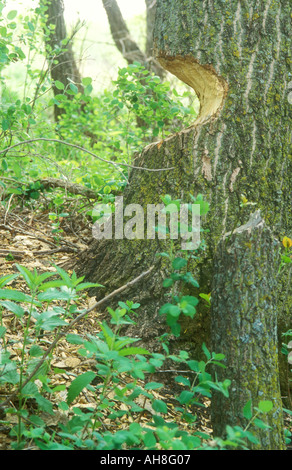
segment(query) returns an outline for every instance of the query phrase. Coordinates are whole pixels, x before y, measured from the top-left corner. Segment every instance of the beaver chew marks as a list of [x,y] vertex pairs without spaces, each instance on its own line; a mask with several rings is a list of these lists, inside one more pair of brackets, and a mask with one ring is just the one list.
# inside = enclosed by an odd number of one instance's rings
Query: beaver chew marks
[[228,87],[227,82],[217,75],[213,67],[209,65],[201,65],[191,56],[177,57],[167,57],[158,57],[160,64],[167,70],[176,76],[182,81],[193,88],[200,102],[200,110],[199,115],[194,124],[195,125],[205,122],[218,113],[223,105],[224,99],[227,93]]

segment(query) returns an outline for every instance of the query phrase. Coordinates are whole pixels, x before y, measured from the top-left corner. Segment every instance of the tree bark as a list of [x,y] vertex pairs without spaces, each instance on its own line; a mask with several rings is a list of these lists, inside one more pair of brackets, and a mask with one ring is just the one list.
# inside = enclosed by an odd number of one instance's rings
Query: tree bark
[[[136,159],[135,166],[153,168],[167,168],[171,170],[151,173],[133,169],[124,196],[125,206],[133,202],[142,205],[159,203],[161,195],[169,194],[189,203],[189,194],[203,194],[210,204],[211,210],[202,225],[211,232],[205,236],[207,248],[202,261],[191,266],[200,284],[200,292],[210,293],[213,274],[213,257],[218,243],[224,234],[246,223],[254,206],[262,211],[262,215],[278,240],[292,232],[292,203],[291,172],[292,162],[289,152],[291,141],[291,106],[288,101],[291,25],[288,20],[290,13],[290,0],[273,0],[222,2],[218,0],[194,0],[190,2],[183,0],[158,0],[154,35],[155,53],[162,66],[193,88],[200,100],[200,115],[192,126],[160,142],[149,145]],[[92,281],[97,281],[105,285],[105,290],[95,293],[100,296],[123,284],[155,263],[156,271],[133,291],[127,293],[127,299],[138,298],[142,306],[136,333],[145,340],[163,332],[165,326],[158,314],[159,307],[165,302],[162,280],[169,268],[164,261],[156,257],[157,252],[166,251],[167,247],[159,240],[112,240],[94,241],[77,262],[78,271]],[[185,334],[183,347],[196,355],[203,341],[210,342],[210,316],[205,306],[201,304],[193,322],[188,318],[183,327]],[[279,341],[281,344],[281,333],[291,326],[291,272],[284,272],[277,285],[277,304],[279,323]],[[282,376],[280,384],[287,393],[287,377]]]
[[[78,87],[79,91],[83,92],[83,87],[81,81],[81,76],[76,63],[72,46],[72,38],[68,38],[64,16],[64,7],[63,0],[41,0],[42,4],[47,7],[46,13],[47,15],[45,35],[46,51],[48,61],[53,82],[53,92],[55,96],[60,94],[60,90],[55,86],[54,82],[58,80],[67,87],[71,80]],[[64,113],[63,109],[56,105],[54,107],[54,116],[56,121]],[[54,26],[53,30],[50,29],[50,25]],[[68,97],[73,99],[74,96],[68,95]],[[59,52],[56,48],[60,48],[61,52]]]
[[142,64],[146,62],[146,58],[145,54],[141,51],[138,45],[131,36],[130,32],[124,19],[118,4],[116,0],[103,0],[103,5],[107,15],[112,37],[115,43],[117,48],[122,55],[129,64],[131,64],[135,61],[142,63]]
[[277,303],[275,297],[279,259],[278,244],[275,240],[271,231],[266,225],[257,210],[251,217],[247,224],[238,228],[232,233],[227,233],[220,242],[215,255],[211,315],[211,327],[212,351],[225,353],[225,369],[217,368],[215,372],[218,380],[231,379],[228,398],[215,391],[212,397],[212,420],[214,435],[224,437],[226,426],[240,426],[244,429],[248,425],[248,421],[243,414],[243,409],[250,399],[253,407],[258,407],[260,401],[267,400],[272,401],[273,407],[269,413],[260,417],[271,429],[251,428],[259,442],[251,447],[255,449],[268,450],[280,450],[286,448],[283,430],[283,415],[278,373],[277,320]]

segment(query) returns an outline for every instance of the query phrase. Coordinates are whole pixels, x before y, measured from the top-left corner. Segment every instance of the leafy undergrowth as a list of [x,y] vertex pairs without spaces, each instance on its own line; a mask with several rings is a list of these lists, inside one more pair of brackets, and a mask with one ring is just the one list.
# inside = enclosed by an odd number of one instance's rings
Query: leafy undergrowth
[[[0,281],[1,349],[0,403],[6,402],[0,416],[0,449],[95,449],[99,450],[126,449],[211,449],[248,448],[248,443],[255,444],[257,440],[249,428],[228,427],[226,440],[213,438],[210,421],[210,400],[212,388],[228,396],[229,380],[222,383],[213,382],[207,370],[210,364],[220,365],[223,355],[211,353],[203,346],[207,361],[192,361],[183,350],[177,357],[169,354],[167,342],[163,343],[162,354],[152,354],[135,344],[135,340],[118,335],[121,325],[133,322],[140,305],[131,302],[121,303],[116,310],[110,309],[107,322],[95,306],[96,300],[86,293],[87,285],[73,273],[62,268],[76,252],[82,250],[90,239],[90,223],[81,214],[74,228],[67,217],[59,217],[57,230],[48,212],[36,204],[33,209],[17,205],[9,210],[2,208],[0,228],[0,253],[1,277]],[[174,374],[174,386],[170,390],[156,379],[155,371],[162,370],[165,359],[184,365],[185,373]],[[254,410],[249,403],[244,412],[247,418],[261,428],[266,425],[259,417],[270,410],[270,402],[263,402]],[[44,351],[51,351],[43,361]],[[38,364],[40,368],[32,375]]]
[[[85,246],[85,240],[89,239],[90,225],[83,220],[82,235],[78,236],[75,231],[65,227],[61,240],[52,238],[52,224],[48,218],[48,213],[17,208],[8,214],[0,232],[0,254],[1,276],[20,274],[16,266],[26,267],[31,273],[36,269],[39,273],[56,271],[55,266],[66,264],[72,254],[65,251],[82,250]],[[58,342],[50,360],[50,369],[46,386],[50,390],[45,394],[52,405],[47,404],[47,410],[37,411],[37,403],[28,397],[25,401],[24,411],[33,416],[36,414],[40,420],[38,425],[33,418],[28,429],[33,426],[32,436],[25,439],[24,448],[38,448],[32,442],[39,430],[47,429],[49,435],[53,435],[60,426],[65,426],[78,409],[79,418],[90,414],[96,403],[96,393],[92,390],[84,388],[68,407],[60,407],[60,403],[66,403],[72,381],[92,369],[93,359],[80,356],[80,344],[71,344],[64,337]],[[111,390],[106,397],[109,402],[105,408],[102,423],[103,430],[114,434],[136,423],[142,426],[149,422],[154,411],[151,402],[147,396],[139,395],[135,398],[136,411],[129,413],[130,405],[118,402],[115,391]],[[24,339],[24,331],[23,326],[14,313],[5,310],[1,312],[2,326],[6,328],[5,343],[12,360],[20,360]],[[17,413],[18,397],[14,397],[9,404],[16,412],[1,416],[0,433],[0,450],[9,449],[15,444],[17,439],[13,430],[18,424],[19,417]],[[172,391],[160,387],[151,391],[157,406],[163,402],[167,407],[167,413],[164,418],[166,422],[179,422],[182,413],[175,411],[176,404]],[[99,311],[93,310],[80,322],[69,333],[84,338],[95,336],[101,331]],[[211,431],[208,413],[208,399],[205,399],[206,409],[201,408],[197,409],[197,418],[196,429],[211,437]],[[24,279],[20,276],[9,283],[8,288],[29,294],[29,289]],[[96,300],[83,293],[76,302],[78,309],[89,309]],[[43,331],[38,343],[47,348],[51,343],[55,332]],[[4,401],[13,391],[13,383],[1,384],[0,401]],[[149,378],[136,378],[135,390],[144,388]],[[131,381],[125,372],[122,379],[124,387]],[[38,378],[35,382],[41,390],[44,385]],[[110,415],[116,412],[119,419],[112,419]],[[62,439],[56,437],[56,445],[61,445]],[[2,208],[1,221],[6,216]]]

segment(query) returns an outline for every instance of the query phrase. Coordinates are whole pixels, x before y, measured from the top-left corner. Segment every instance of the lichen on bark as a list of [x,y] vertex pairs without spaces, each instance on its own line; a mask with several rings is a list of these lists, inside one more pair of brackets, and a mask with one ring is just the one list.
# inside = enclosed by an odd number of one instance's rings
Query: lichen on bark
[[[207,248],[201,263],[193,266],[194,277],[198,279],[201,292],[210,293],[213,273],[212,259],[218,243],[224,234],[246,223],[253,208],[261,209],[263,218],[278,240],[292,234],[292,170],[290,121],[291,117],[291,106],[288,101],[288,74],[291,67],[291,46],[290,1],[270,0],[224,2],[220,0],[158,0],[154,36],[155,52],[162,65],[193,87],[202,100],[200,119],[188,128],[158,143],[149,144],[137,158],[134,165],[152,168],[173,168],[172,170],[154,173],[132,170],[124,196],[125,203],[154,204],[160,202],[160,196],[167,194],[189,203],[189,194],[203,194],[210,204],[210,212],[201,225],[211,232],[206,236]],[[168,269],[155,257],[162,247],[160,241],[111,240],[93,243],[77,262],[79,273],[106,286],[103,291],[95,292],[98,296],[110,292],[155,263],[155,273],[134,291],[126,293],[129,300],[133,296],[141,301],[141,310],[136,333],[143,338],[149,334],[155,336],[166,327],[159,320],[158,311],[165,299],[161,282]],[[193,322],[186,321],[181,347],[188,345],[195,355],[204,341],[210,342],[210,315],[202,304]],[[287,282],[288,273],[284,271],[277,284],[277,302],[280,345],[282,340],[281,333],[292,327],[291,312],[292,297],[291,282]],[[286,365],[281,365],[281,382],[283,393],[287,393]],[[247,203],[242,205],[243,195]]]
[[216,368],[216,376],[219,381],[226,378],[231,380],[228,399],[215,391],[212,397],[212,419],[214,435],[224,437],[226,426],[241,426],[243,430],[249,423],[243,414],[244,407],[250,400],[254,409],[263,401],[272,401],[273,409],[261,418],[270,428],[256,430],[255,434],[259,440],[258,444],[253,444],[253,448],[264,450],[280,450],[285,448],[285,441],[283,431],[283,415],[278,370],[277,325],[277,303],[275,298],[277,273],[279,261],[278,244],[271,231],[260,216],[260,211],[256,211],[247,224],[226,235],[219,243],[214,260],[214,271],[212,295],[211,334],[213,351],[225,353],[225,369]]

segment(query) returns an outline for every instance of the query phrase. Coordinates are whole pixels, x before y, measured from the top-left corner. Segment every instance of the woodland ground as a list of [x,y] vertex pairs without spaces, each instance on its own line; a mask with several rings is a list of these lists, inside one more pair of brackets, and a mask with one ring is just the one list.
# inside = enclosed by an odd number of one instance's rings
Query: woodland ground
[[[91,239],[91,223],[80,214],[74,221],[69,218],[62,220],[61,226],[64,231],[59,241],[55,241],[52,235],[52,224],[48,217],[49,210],[45,209],[43,205],[37,203],[31,208],[23,206],[21,204],[0,209],[0,256],[1,276],[17,272],[16,263],[26,267],[30,270],[36,269],[39,273],[47,271],[55,271],[53,264],[63,266],[67,264],[71,257],[84,249]],[[81,357],[78,353],[79,346],[70,344],[64,338],[58,344],[53,354],[52,369],[57,368],[63,372],[51,375],[51,387],[56,387],[64,385],[68,388],[73,379],[87,370],[90,361]],[[12,357],[19,356],[22,345],[23,328],[18,324],[15,315],[5,312],[3,316],[3,324],[7,329],[6,337]],[[93,334],[99,330],[98,321],[101,315],[98,311],[94,310],[78,324],[74,328],[71,332],[84,336],[88,333]],[[54,395],[56,410],[54,415],[41,416],[51,430],[68,417],[57,409],[57,401],[66,400],[66,391],[62,391]],[[206,409],[200,408],[193,410],[198,417],[197,424],[198,430],[210,434],[210,439],[212,433],[208,408],[209,404],[206,400]],[[174,408],[174,391],[164,388],[158,391],[153,391],[157,398],[167,402],[169,413],[168,419],[176,422],[176,414]],[[71,406],[77,406],[84,410],[92,405],[94,401],[93,395],[85,389],[74,402]],[[12,439],[9,435],[10,426],[0,424],[0,450],[9,450]],[[79,298],[78,307],[83,308],[88,308],[95,303],[95,299],[85,294]],[[27,287],[20,276],[14,282],[12,287],[27,293]],[[0,401],[4,401],[11,390],[3,387],[0,391]],[[149,420],[149,415],[145,414],[136,418],[143,423]],[[52,335],[48,334],[43,336],[43,341],[50,344],[52,340]],[[105,418],[104,425],[106,430],[108,425],[110,431],[114,432],[112,421],[106,422]],[[125,427],[130,424],[125,417]],[[35,406],[28,402],[26,406]],[[147,403],[142,403],[147,410]],[[18,405],[11,402],[12,407]],[[149,405],[149,414],[152,409]]]
[[[48,199],[50,194],[43,193],[40,200],[25,205],[23,200],[10,200],[11,204],[0,208],[0,257],[1,275],[17,273],[16,263],[26,267],[30,270],[36,269],[39,273],[55,270],[54,264],[63,267],[67,265],[72,256],[80,255],[90,242],[92,238],[92,225],[81,210],[78,216],[77,207],[84,207],[91,202],[85,198],[75,199],[66,196],[67,207],[63,209],[74,214],[74,219],[69,217],[61,220],[62,231],[58,240],[54,239],[52,232],[52,223],[49,219]],[[51,387],[66,386],[64,390],[54,395],[53,401],[56,411],[54,415],[41,415],[51,432],[61,422],[67,419],[66,414],[59,412],[57,405],[58,401],[66,400],[66,391],[73,379],[86,371],[90,365],[90,359],[82,358],[78,353],[79,345],[70,344],[62,338],[53,353],[52,370],[57,368],[60,372],[51,374]],[[6,337],[12,357],[19,356],[22,347],[23,331],[14,315],[4,312],[3,323],[7,330]],[[84,336],[88,333],[93,334],[99,331],[98,321],[103,316],[100,312],[93,310],[75,326],[72,332]],[[205,408],[197,408],[191,411],[197,416],[197,430],[209,434],[212,440],[212,432],[210,418],[210,401],[205,401]],[[169,412],[167,419],[173,421],[177,420],[175,409],[175,393],[173,388],[166,387],[154,392],[159,399],[167,403]],[[94,403],[94,396],[85,388],[72,405],[85,410]],[[12,439],[9,435],[10,426],[0,424],[0,450],[9,450]],[[87,309],[97,301],[85,293],[78,299],[78,307]],[[28,288],[20,276],[13,283],[12,287],[25,292]],[[152,406],[148,405],[150,410],[137,418],[141,423],[149,421]],[[11,390],[3,387],[0,391],[0,401],[4,401]],[[112,422],[105,419],[103,425],[112,432],[116,431]],[[49,345],[52,341],[52,335],[48,333],[43,336],[43,342]],[[286,416],[285,428],[292,429],[292,417]],[[125,414],[124,427],[130,424]],[[147,403],[143,402],[142,406],[147,409]],[[35,406],[28,401],[27,406]],[[12,407],[17,405],[12,402]]]

